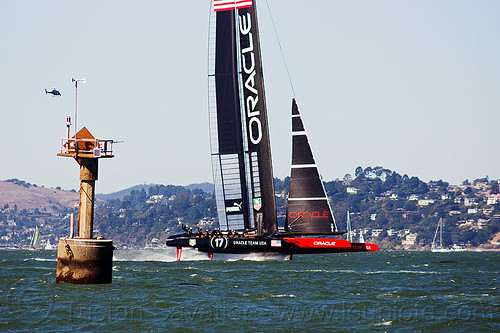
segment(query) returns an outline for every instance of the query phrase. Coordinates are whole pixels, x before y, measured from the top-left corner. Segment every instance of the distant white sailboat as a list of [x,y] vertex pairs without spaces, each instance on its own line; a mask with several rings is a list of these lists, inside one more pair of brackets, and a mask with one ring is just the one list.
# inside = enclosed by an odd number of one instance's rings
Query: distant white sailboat
[[49,241],[48,239],[45,245],[45,250],[51,250],[55,249],[55,246],[50,243],[50,239]]
[[[431,252],[451,252],[451,250],[443,247],[442,244],[442,227],[443,223],[442,218],[440,218],[436,230],[431,246]],[[439,232],[439,244],[436,244],[436,239],[438,235]]]
[[350,214],[348,210],[347,213],[347,231],[346,236],[347,234],[347,240],[352,243],[353,239],[352,230],[350,220]]
[[[448,248],[444,247],[443,246],[442,240],[443,224],[443,220],[444,219],[440,218],[431,246],[431,252],[459,252],[466,251],[468,250],[458,245],[452,245],[454,246]],[[436,244],[436,239],[439,232],[439,244]]]
[[36,227],[33,236],[30,246],[30,249],[39,249],[40,247],[40,235],[37,225]]
[[361,243],[365,243],[364,236],[363,237],[363,232],[364,231],[360,230],[360,234],[359,241]]

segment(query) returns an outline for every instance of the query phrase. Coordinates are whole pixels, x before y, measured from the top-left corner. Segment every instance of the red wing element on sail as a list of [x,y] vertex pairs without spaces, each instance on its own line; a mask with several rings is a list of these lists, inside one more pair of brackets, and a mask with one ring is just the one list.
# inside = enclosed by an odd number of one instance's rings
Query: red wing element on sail
[[252,0],[214,0],[214,11],[222,11],[238,9],[243,8],[252,7]]

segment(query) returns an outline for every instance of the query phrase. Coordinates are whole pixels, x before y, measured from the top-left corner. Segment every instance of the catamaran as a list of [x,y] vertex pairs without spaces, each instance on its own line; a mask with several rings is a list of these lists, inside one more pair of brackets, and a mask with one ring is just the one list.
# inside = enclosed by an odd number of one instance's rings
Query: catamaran
[[209,232],[186,230],[185,233],[169,236],[165,245],[177,248],[177,260],[181,258],[182,248],[194,248],[207,253],[211,259],[214,253],[281,253],[290,256],[294,254],[379,251],[375,244],[361,242],[355,243],[334,237],[346,233],[338,229],[312,152],[297,101],[293,98],[291,115],[292,129],[292,154],[290,184],[284,232],[278,229],[266,103],[262,67],[256,4],[254,0],[213,0],[210,33],[208,86],[209,90],[209,111],[211,152],[218,220],[220,228]]

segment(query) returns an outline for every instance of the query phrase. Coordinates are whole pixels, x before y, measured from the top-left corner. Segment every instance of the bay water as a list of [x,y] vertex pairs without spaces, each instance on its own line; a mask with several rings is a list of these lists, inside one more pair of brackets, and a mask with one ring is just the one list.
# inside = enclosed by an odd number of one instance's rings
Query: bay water
[[210,261],[205,254],[194,251],[184,251],[182,261],[176,262],[175,248],[137,250],[117,249],[114,255],[112,285],[75,285],[55,282],[56,268],[56,251],[0,250],[0,331],[7,332],[118,331],[221,332],[260,332],[264,331],[291,332],[333,331],[338,332],[371,331],[409,332],[500,332],[500,252],[464,252],[442,253],[420,252],[387,252],[310,255],[297,255],[289,262],[270,256],[225,257]]

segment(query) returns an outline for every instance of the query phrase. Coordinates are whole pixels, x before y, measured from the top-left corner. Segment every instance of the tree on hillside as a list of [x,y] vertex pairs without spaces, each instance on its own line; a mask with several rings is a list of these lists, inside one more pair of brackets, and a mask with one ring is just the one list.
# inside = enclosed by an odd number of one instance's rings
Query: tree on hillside
[[278,178],[274,178],[274,182],[275,192],[280,193],[288,193],[289,186],[290,182],[290,177],[287,176],[283,181]]
[[498,182],[494,182],[490,188],[490,193],[493,194],[498,194],[500,193],[499,189],[499,185]]
[[360,166],[358,166],[355,170],[355,177],[358,178],[363,177],[364,175],[363,168]]
[[177,194],[174,199],[172,203],[172,209],[176,212],[180,212],[187,209],[191,206],[191,196],[189,191],[185,190],[178,193]]
[[350,183],[348,182],[352,181],[352,176],[348,173],[344,175],[343,180],[344,183]]

